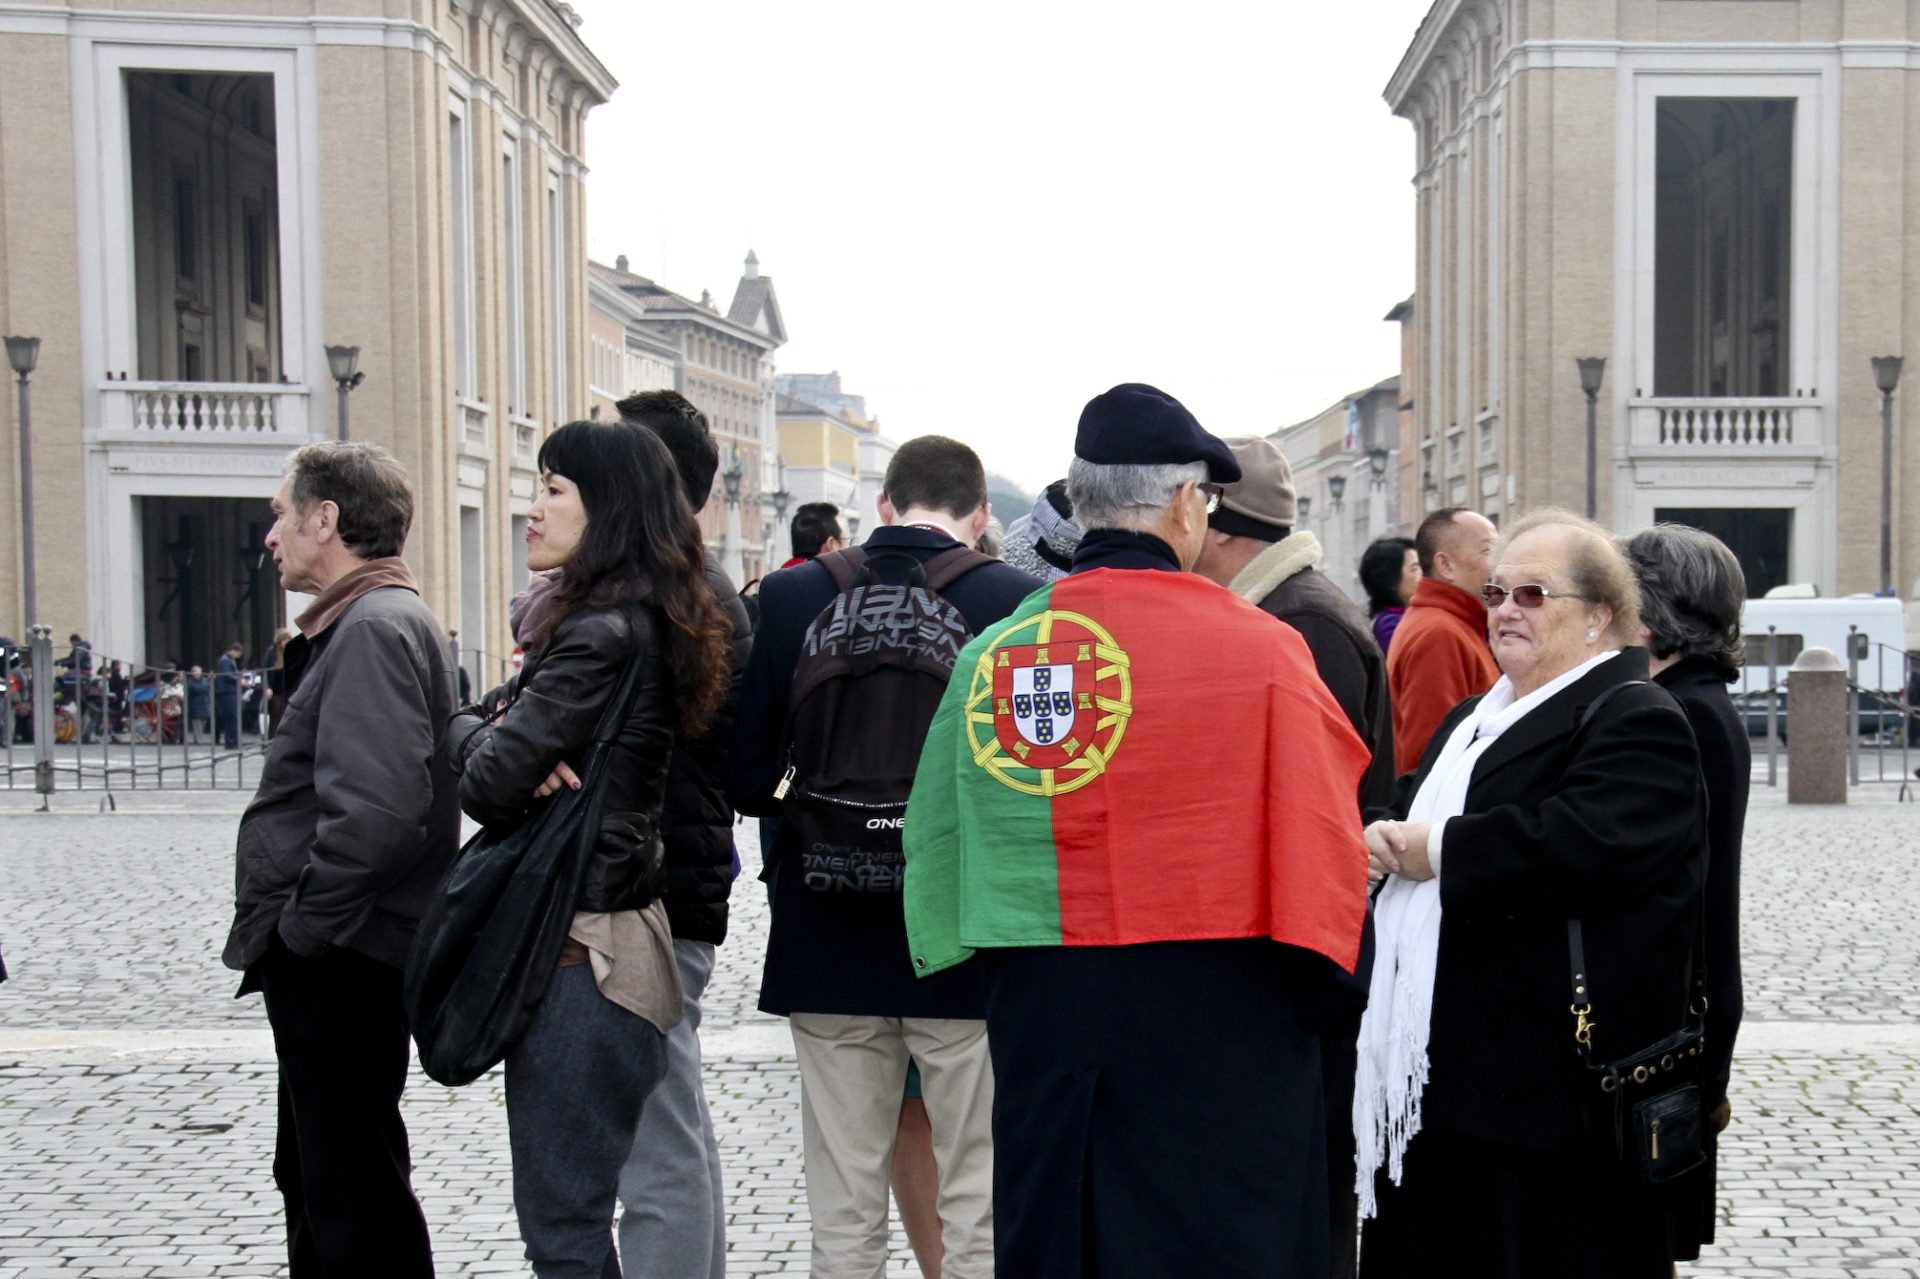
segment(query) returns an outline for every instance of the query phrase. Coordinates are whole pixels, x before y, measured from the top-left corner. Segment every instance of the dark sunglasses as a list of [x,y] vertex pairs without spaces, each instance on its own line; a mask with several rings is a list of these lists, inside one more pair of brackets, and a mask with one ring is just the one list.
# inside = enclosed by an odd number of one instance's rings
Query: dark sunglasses
[[1568,592],[1551,590],[1538,584],[1522,584],[1509,589],[1492,583],[1483,586],[1480,595],[1487,608],[1498,608],[1511,595],[1515,603],[1521,608],[1532,609],[1540,607],[1549,598],[1566,598],[1592,602],[1591,597]]

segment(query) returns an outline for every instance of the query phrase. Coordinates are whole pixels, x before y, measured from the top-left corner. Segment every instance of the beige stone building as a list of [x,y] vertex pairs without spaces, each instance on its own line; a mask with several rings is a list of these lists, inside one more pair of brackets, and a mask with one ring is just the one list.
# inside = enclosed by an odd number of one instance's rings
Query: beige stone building
[[1400,484],[1401,391],[1398,377],[1390,377],[1374,386],[1342,397],[1314,416],[1273,433],[1270,437],[1288,458],[1300,507],[1297,528],[1313,532],[1325,552],[1320,568],[1353,599],[1363,603],[1365,597],[1358,584],[1358,563],[1367,545],[1376,538],[1397,532],[1403,520]]
[[[1436,0],[1385,91],[1390,107],[1413,124],[1417,141],[1417,333],[1410,440],[1425,505],[1465,504],[1502,517],[1548,501],[1580,509],[1586,489],[1586,406],[1576,360],[1607,360],[1597,399],[1597,514],[1623,529],[1670,517],[1708,528],[1735,546],[1755,591],[1783,582],[1811,582],[1830,595],[1879,587],[1881,428],[1871,357],[1920,351],[1920,10],[1871,0]],[[1895,403],[1893,581],[1904,595],[1920,571],[1920,505],[1905,500],[1920,475],[1920,452],[1899,408],[1919,387],[1910,382]]]
[[624,254],[611,266],[589,263],[598,340],[611,345],[618,325],[628,356],[627,375],[640,380],[613,396],[595,398],[610,413],[612,401],[653,384],[678,390],[705,413],[722,454],[714,493],[701,514],[703,537],[737,585],[764,575],[770,561],[779,464],[774,401],[775,351],[787,338],[772,280],[760,272],[758,258],[749,250],[729,308],[723,313],[709,292],[692,300],[632,271]]
[[[259,546],[284,457],[295,446],[339,432],[338,399],[324,347],[356,345],[363,382],[350,395],[351,436],[390,446],[413,474],[420,506],[407,552],[432,606],[473,652],[507,652],[506,605],[523,572],[521,537],[542,433],[588,410],[582,130],[585,114],[616,88],[564,4],[538,0],[238,0],[211,7],[107,0],[86,7],[25,0],[0,6],[0,330],[43,338],[33,390],[39,612],[59,631],[85,630],[103,655],[202,663],[234,638],[256,655],[292,610]],[[15,411],[11,395],[0,410],[0,629],[14,630],[22,613]]]
[[[778,401],[777,418],[785,488],[790,491],[792,509],[809,502],[829,501],[841,508],[841,521],[852,537],[878,526],[877,499],[897,443],[882,433],[879,418],[868,416],[864,397],[844,391],[837,371],[824,374],[787,373],[777,377]],[[776,530],[775,540],[785,553],[791,550],[787,529]]]

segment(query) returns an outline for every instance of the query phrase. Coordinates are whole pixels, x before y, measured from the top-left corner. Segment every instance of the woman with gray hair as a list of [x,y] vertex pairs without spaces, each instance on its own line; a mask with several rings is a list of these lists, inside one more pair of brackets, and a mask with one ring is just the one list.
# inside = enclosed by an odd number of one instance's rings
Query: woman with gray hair
[[1677,699],[1697,740],[1709,803],[1705,946],[1708,1004],[1702,1085],[1707,1113],[1708,1158],[1704,1166],[1676,1188],[1684,1204],[1674,1214],[1675,1258],[1692,1260],[1714,1239],[1716,1140],[1731,1116],[1727,1093],[1734,1044],[1742,1014],[1739,938],[1739,866],[1751,764],[1748,736],[1726,688],[1737,677],[1743,651],[1740,618],[1746,595],[1744,576],[1736,557],[1718,538],[1682,524],[1660,524],[1623,538],[1621,545],[1638,579],[1642,600],[1638,642],[1649,650],[1652,679]]

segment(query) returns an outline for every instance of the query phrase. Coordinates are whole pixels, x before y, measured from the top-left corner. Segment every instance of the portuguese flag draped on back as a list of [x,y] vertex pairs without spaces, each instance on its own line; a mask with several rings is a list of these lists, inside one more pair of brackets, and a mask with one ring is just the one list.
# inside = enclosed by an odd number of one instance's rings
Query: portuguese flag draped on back
[[1370,755],[1321,681],[1298,633],[1228,591],[1195,575],[1101,568],[1069,577],[1031,595],[1012,616],[981,634],[964,650],[928,736],[907,811],[904,905],[913,961],[922,976],[952,966],[980,947],[1085,946],[1264,936],[1323,954],[1350,972],[1357,962],[1367,891],[1366,858],[1353,797]]

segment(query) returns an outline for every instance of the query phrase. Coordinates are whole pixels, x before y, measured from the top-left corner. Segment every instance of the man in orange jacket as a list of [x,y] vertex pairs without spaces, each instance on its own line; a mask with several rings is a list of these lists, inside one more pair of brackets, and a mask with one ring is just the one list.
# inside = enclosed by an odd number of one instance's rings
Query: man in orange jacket
[[1440,722],[1456,703],[1491,688],[1500,673],[1491,655],[1486,628],[1487,612],[1479,593],[1489,579],[1498,533],[1494,523],[1477,512],[1458,507],[1439,510],[1424,518],[1414,538],[1423,576],[1396,633],[1386,661],[1393,716],[1396,770],[1402,774],[1415,769]]

